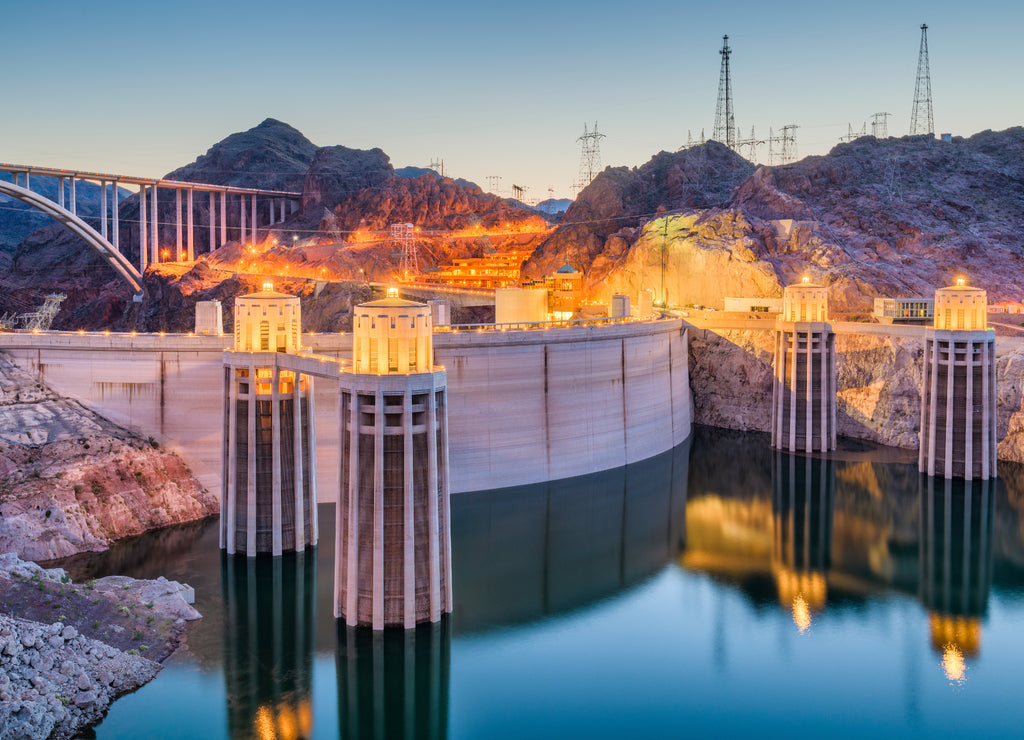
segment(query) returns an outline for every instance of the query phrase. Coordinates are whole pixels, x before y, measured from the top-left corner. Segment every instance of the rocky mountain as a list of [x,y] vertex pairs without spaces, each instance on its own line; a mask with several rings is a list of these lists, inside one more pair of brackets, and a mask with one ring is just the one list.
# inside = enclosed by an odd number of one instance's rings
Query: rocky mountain
[[524,272],[534,278],[549,274],[567,261],[587,274],[587,285],[598,286],[638,240],[642,226],[658,215],[673,211],[713,208],[726,202],[736,186],[753,172],[754,166],[718,142],[712,142],[676,153],[660,152],[641,167],[608,167],[596,177],[567,209],[559,227],[538,248],[524,265]]
[[[568,211],[562,226],[530,261],[541,272],[567,257],[585,271],[592,295],[606,301],[613,292],[635,293],[647,287],[674,305],[700,304],[722,308],[724,296],[779,296],[783,286],[806,274],[831,287],[830,300],[835,313],[868,314],[877,295],[930,296],[936,287],[951,284],[957,275],[966,274],[972,283],[988,289],[991,301],[1019,300],[1024,290],[1024,160],[1024,127],[942,142],[925,136],[880,140],[868,136],[836,147],[828,154],[777,167],[749,167],[723,201],[702,206],[681,199],[665,210],[682,210],[635,227],[636,178],[628,171],[605,170]],[[656,196],[649,204],[667,200],[655,186],[646,188]],[[693,149],[679,154],[655,157],[692,157]],[[627,228],[611,231],[621,221]],[[740,163],[731,173],[743,172]]]

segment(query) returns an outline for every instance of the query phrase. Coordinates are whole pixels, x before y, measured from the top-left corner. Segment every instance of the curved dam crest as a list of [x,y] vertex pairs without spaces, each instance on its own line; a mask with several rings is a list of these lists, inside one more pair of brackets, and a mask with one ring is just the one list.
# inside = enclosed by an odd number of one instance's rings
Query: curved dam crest
[[[451,492],[460,493],[553,481],[621,467],[671,450],[690,436],[693,408],[689,382],[687,331],[681,319],[602,326],[502,332],[439,332],[434,335],[435,361],[448,370]],[[157,440],[180,453],[212,494],[221,488],[221,434],[224,413],[222,352],[231,345],[231,336],[215,336],[50,333],[0,335],[0,350],[55,390],[77,400],[114,422]],[[335,501],[339,463],[337,388],[321,380],[315,384],[318,501]],[[352,351],[352,334],[308,334],[302,344],[320,355],[349,358]]]

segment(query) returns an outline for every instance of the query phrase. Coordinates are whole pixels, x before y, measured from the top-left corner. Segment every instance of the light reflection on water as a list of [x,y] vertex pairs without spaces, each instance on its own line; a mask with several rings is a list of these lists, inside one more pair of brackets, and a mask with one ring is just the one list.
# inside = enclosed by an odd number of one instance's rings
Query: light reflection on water
[[1024,659],[1024,477],[1017,466],[999,465],[1004,481],[969,486],[921,477],[912,462],[880,462],[894,453],[850,444],[828,460],[772,453],[765,436],[698,428],[691,443],[640,465],[559,483],[455,496],[452,502],[455,613],[440,624],[375,634],[338,625],[332,615],[334,516],[321,511],[321,547],[301,557],[238,559],[219,555],[215,519],[134,539],[104,554],[65,561],[77,579],[118,571],[141,578],[162,575],[193,584],[204,619],[190,627],[188,649],[173,657],[157,680],[117,702],[97,731],[97,737],[608,737],[809,734],[834,736],[1019,736],[1016,692]]

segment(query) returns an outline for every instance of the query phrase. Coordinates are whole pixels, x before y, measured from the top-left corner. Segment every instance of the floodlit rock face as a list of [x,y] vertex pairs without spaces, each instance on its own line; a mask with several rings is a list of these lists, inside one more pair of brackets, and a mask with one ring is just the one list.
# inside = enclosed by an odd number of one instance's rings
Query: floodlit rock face
[[304,178],[302,189],[303,194],[302,205],[304,209],[318,207],[331,209],[352,195],[366,188],[379,187],[394,176],[394,170],[387,155],[381,149],[361,150],[340,146],[318,148]]
[[[717,142],[709,143],[677,153],[661,152],[644,165],[632,169],[625,167],[607,168],[590,183],[567,209],[561,226],[539,246],[524,266],[524,272],[534,278],[549,274],[569,260],[576,268],[588,273],[588,284],[598,283],[609,268],[620,263],[627,249],[635,243],[642,225],[657,215],[681,209],[707,209],[724,203],[738,184],[754,170],[751,164]],[[595,262],[597,269],[593,275],[589,274]]]
[[113,540],[157,527],[202,518],[218,511],[218,502],[194,478],[181,458],[127,432],[40,384],[0,354],[0,544],[0,552],[14,552],[23,558],[45,560],[90,550],[105,550]]

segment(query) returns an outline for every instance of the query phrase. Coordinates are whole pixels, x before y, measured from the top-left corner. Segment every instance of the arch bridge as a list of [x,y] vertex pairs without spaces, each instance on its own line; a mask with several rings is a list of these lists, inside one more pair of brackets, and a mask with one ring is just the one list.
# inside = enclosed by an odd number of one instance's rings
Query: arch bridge
[[[239,224],[235,229],[239,242],[249,237],[255,242],[259,226],[257,201],[269,202],[269,225],[282,222],[297,209],[302,193],[225,186],[193,182],[33,166],[0,163],[0,172],[10,176],[10,180],[0,179],[0,193],[16,199],[46,214],[87,242],[131,287],[138,301],[142,295],[142,277],[148,264],[162,262],[162,255],[174,261],[192,261],[195,256],[195,193],[209,193],[208,223],[210,251],[228,242],[228,204],[238,208]],[[138,195],[139,215],[129,226],[138,233],[139,261],[136,267],[120,249],[121,223],[118,190],[120,186],[136,186]],[[76,183],[80,181],[100,184],[99,230],[90,225],[79,213]],[[173,246],[160,244],[158,206],[160,189],[174,191],[176,239]],[[32,188],[32,177],[54,178],[57,182],[56,200]]]

